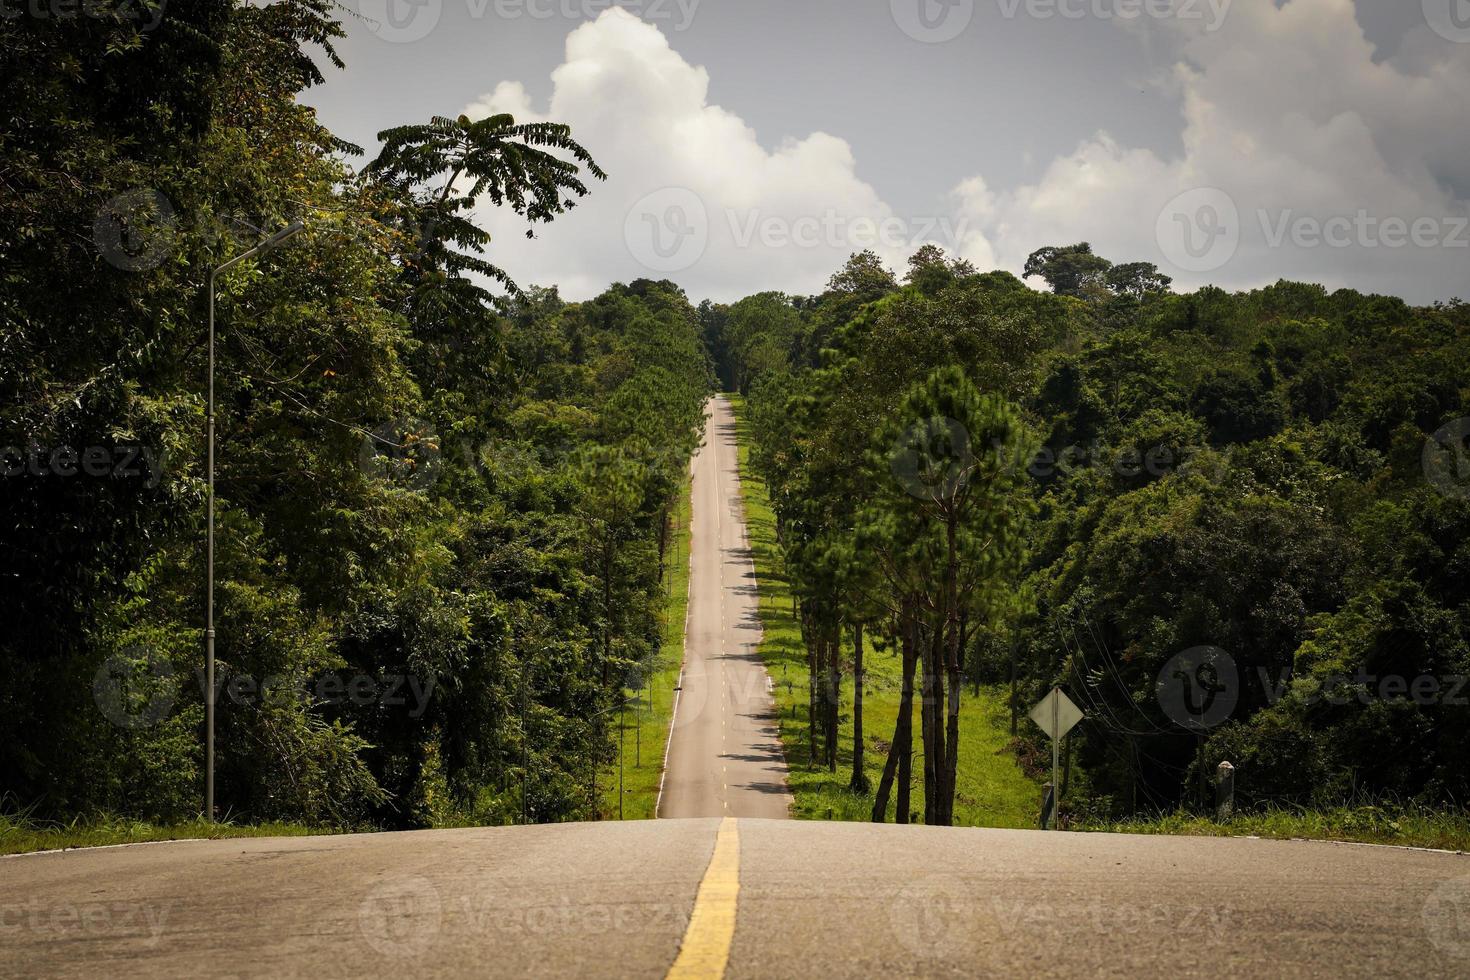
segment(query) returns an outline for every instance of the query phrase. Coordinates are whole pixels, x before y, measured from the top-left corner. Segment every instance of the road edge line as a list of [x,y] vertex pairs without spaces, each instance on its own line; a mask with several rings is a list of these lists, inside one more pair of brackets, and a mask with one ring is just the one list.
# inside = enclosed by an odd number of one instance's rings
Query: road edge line
[[[686,614],[681,645],[681,662],[679,675],[676,684],[675,698],[671,713],[654,812],[654,819],[659,819],[668,767],[668,760],[673,740],[678,708],[682,691],[684,672],[686,667],[690,617],[692,613],[692,596],[694,541],[694,504],[693,479],[695,460],[691,457],[689,472],[690,523],[688,568],[689,572],[686,582]],[[708,431],[706,423],[706,436]]]

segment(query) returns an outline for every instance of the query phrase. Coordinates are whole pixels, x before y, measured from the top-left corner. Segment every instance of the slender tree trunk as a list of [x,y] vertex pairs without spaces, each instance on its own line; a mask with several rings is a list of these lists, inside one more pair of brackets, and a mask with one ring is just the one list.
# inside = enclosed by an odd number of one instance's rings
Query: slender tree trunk
[[940,628],[931,629],[931,634],[922,645],[921,715],[924,749],[925,823],[933,826],[940,818],[944,775],[946,771],[945,731],[942,720],[945,701],[942,645],[943,633],[941,620]]
[[954,817],[954,808],[957,785],[957,769],[959,734],[959,714],[961,695],[962,674],[958,668],[952,666],[949,670],[949,684],[947,693],[948,705],[945,769],[942,821],[942,826],[952,826]]
[[[871,822],[880,823],[885,822],[887,805],[896,774],[899,757],[899,740],[898,729],[902,724],[902,715],[896,723],[895,734],[890,746],[875,794],[871,814]],[[895,817],[902,817],[901,810]],[[900,818],[896,822],[903,822]]]
[[815,743],[817,723],[817,716],[816,712],[819,680],[819,673],[817,663],[819,639],[809,627],[810,615],[803,617],[804,628],[803,632],[807,639],[809,679],[808,690],[808,770],[815,769],[817,756]]
[[853,627],[854,686],[853,743],[852,776],[849,786],[856,793],[867,793],[871,787],[865,769],[865,755],[863,721],[864,646],[863,627],[862,622],[854,622]]
[[899,717],[895,741],[899,745],[898,788],[896,803],[896,823],[906,824],[910,822],[911,804],[913,749],[913,716],[914,676],[919,658],[917,618],[911,615],[905,633],[902,667],[903,671]]
[[[906,602],[899,615],[898,628],[902,660],[906,677],[905,688],[906,698],[902,695],[894,733],[876,791],[871,820],[880,823],[885,821],[888,801],[898,769],[905,718],[908,717],[911,726],[912,688],[907,679],[907,669],[913,647],[911,642],[908,610]],[[896,814],[896,822],[903,823],[906,815],[900,806]],[[906,700],[908,707],[907,716],[903,706]]]
[[944,758],[939,818],[941,826],[952,826],[957,773],[958,741],[962,675],[960,655],[962,625],[958,603],[957,517],[951,514],[947,523],[946,597],[946,636],[945,671],[948,683],[946,703],[946,746],[948,751]]
[[817,713],[814,725],[818,727],[821,735],[818,761],[825,765],[828,754],[829,733],[828,728],[828,701],[829,669],[827,664],[828,648],[825,627],[818,627],[816,643],[815,668],[816,672],[813,678],[813,685],[816,691],[816,699]]
[[840,690],[842,674],[840,659],[841,644],[840,635],[841,625],[839,620],[833,626],[827,642],[828,672],[826,691],[827,700],[826,709],[826,730],[825,745],[828,770],[833,773],[837,772],[838,752],[838,744],[840,740]]

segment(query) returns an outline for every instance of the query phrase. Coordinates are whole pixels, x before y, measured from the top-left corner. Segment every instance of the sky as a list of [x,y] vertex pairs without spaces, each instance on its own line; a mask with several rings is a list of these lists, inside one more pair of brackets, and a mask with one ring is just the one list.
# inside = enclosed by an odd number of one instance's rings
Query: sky
[[565,122],[608,174],[576,208],[526,239],[521,219],[486,207],[479,217],[495,237],[486,256],[523,285],[557,285],[566,299],[588,299],[615,281],[668,277],[697,300],[730,301],[759,291],[817,293],[852,252],[870,248],[898,271],[920,245],[932,242],[980,267],[1020,272],[1034,249],[1085,241],[1114,262],[1153,261],[1180,287],[1254,288],[1285,278],[1397,295],[1425,304],[1470,293],[1470,0],[623,0],[345,0],[347,39],[338,46],[348,66],[302,96],[332,131],[375,152],[379,130],[440,115],[512,113],[517,119]]

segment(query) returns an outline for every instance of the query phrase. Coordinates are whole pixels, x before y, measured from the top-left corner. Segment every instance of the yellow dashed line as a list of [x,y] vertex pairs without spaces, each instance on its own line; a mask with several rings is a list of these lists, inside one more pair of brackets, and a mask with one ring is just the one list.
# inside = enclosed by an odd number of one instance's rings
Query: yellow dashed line
[[668,978],[699,978],[703,980],[720,980],[725,973],[735,928],[737,899],[739,888],[739,841],[736,818],[726,817],[721,822],[712,856],[698,890],[691,916],[678,956],[667,974]]

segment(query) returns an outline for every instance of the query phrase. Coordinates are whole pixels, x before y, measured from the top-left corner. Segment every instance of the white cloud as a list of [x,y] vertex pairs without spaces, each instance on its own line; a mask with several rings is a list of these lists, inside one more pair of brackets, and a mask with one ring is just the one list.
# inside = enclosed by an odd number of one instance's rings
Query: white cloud
[[[558,284],[567,297],[593,296],[612,281],[645,277],[674,279],[694,298],[734,299],[759,290],[814,291],[855,251],[869,244],[892,263],[902,261],[911,250],[907,238],[923,230],[918,223],[888,228],[891,247],[881,246],[881,222],[895,219],[874,188],[858,177],[850,145],[821,131],[767,150],[741,118],[708,101],[708,74],[673,51],[660,30],[615,7],[568,35],[565,62],[552,73],[553,91],[546,112],[535,112],[522,85],[505,81],[465,110],[473,117],[506,110],[518,117],[564,121],[610,175],[570,213],[538,228],[535,240],[524,239],[525,223],[487,210],[482,216],[496,238],[493,258],[522,283]],[[707,244],[700,251],[698,236],[677,239],[680,230],[702,232]]]
[[[473,116],[508,110],[518,118],[562,120],[611,175],[572,211],[525,240],[525,223],[489,209],[481,216],[497,239],[490,256],[523,283],[558,284],[571,299],[592,296],[613,280],[670,277],[696,298],[729,300],[760,290],[817,292],[851,252],[870,246],[897,270],[921,241],[934,240],[985,268],[1020,270],[1032,249],[1085,240],[1114,261],[1154,260],[1185,289],[1209,282],[1241,289],[1290,278],[1432,300],[1469,292],[1470,220],[1470,134],[1461,117],[1470,101],[1470,44],[1453,44],[1421,26],[1404,39],[1393,59],[1377,62],[1347,0],[1235,0],[1217,31],[1198,21],[1150,25],[1139,43],[1168,44],[1177,62],[1164,82],[1179,93],[1184,119],[1178,156],[1122,144],[1101,130],[1043,168],[1034,183],[1002,191],[977,174],[952,190],[949,216],[901,218],[861,177],[849,143],[823,131],[767,149],[741,118],[708,100],[709,75],[674,52],[660,30],[615,7],[570,33],[545,112],[537,110],[520,82],[503,82],[465,110]],[[1178,199],[1189,208],[1178,220],[1165,209]],[[1198,248],[1193,256],[1182,253],[1186,231]],[[1198,188],[1217,188],[1226,195],[1188,194]]]
[[[1469,263],[1470,132],[1463,124],[1464,107],[1470,104],[1470,46],[1446,42],[1423,27],[1407,38],[1396,59],[1378,63],[1356,20],[1352,0],[1236,0],[1220,30],[1211,32],[1189,24],[1173,25],[1180,57],[1172,78],[1183,96],[1183,153],[1174,158],[1120,145],[1102,132],[1050,164],[1037,181],[963,210],[979,226],[972,245],[977,256],[991,248],[1004,267],[1018,269],[1031,249],[1089,239],[1096,251],[1118,260],[1155,260],[1185,288],[1212,281],[1230,287],[1249,287],[1289,278],[1398,294],[1422,302],[1464,293]],[[1239,213],[1238,245],[1206,255],[1207,272],[1188,272],[1169,260],[1190,230],[1203,251],[1207,228],[1157,218],[1175,197],[1198,187],[1223,190]]]

